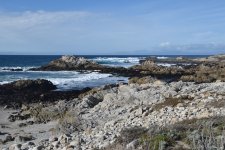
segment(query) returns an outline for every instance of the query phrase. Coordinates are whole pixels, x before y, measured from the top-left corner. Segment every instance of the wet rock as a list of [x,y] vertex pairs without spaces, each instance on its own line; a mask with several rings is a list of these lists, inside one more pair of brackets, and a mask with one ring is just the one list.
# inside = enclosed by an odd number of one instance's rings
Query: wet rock
[[[26,112],[29,107],[24,106],[30,104],[40,102],[47,103],[64,99],[72,99],[78,97],[78,95],[89,90],[90,90],[90,88],[88,89],[86,88],[82,90],[64,91],[52,91],[57,87],[50,82],[51,81],[43,80],[22,80],[11,83],[2,85],[0,85],[0,105],[6,105],[10,107],[17,108],[21,108],[22,104],[26,104],[23,106],[22,112]],[[11,117],[12,121],[14,120],[13,118],[14,116]]]
[[56,86],[51,83],[50,81],[42,79],[39,79],[35,80],[20,80],[13,82],[9,84],[8,85],[17,90],[22,90],[37,91],[47,91],[56,89]]
[[23,71],[23,69],[19,68],[14,68],[12,69],[8,68],[4,68],[1,70],[12,71]]

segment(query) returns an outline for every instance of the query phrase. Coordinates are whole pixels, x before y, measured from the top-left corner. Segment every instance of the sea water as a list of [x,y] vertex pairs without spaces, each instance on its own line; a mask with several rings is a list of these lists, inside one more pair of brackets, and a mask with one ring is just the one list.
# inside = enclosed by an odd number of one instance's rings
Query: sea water
[[[127,82],[129,78],[120,76],[114,76],[110,74],[104,74],[96,72],[86,71],[87,72],[67,71],[29,71],[30,68],[39,67],[43,65],[47,64],[51,61],[57,59],[61,57],[60,55],[0,55],[0,84],[10,83],[11,82],[22,79],[45,79],[50,81],[57,86],[58,90],[70,90],[81,89],[87,87],[94,87],[108,84],[112,84],[120,82]],[[94,55],[88,56],[86,54],[85,58],[96,62],[103,65],[115,67],[125,67],[127,68],[139,64],[140,59],[144,59],[149,56],[145,56],[147,55],[141,56],[137,55],[137,56],[132,55],[132,56],[126,55],[120,56],[98,56]],[[176,56],[156,56],[160,59],[164,59],[170,57],[178,57]],[[19,71],[15,71],[16,68]],[[196,57],[194,56],[188,56],[191,57]],[[11,70],[14,69],[14,71]]]

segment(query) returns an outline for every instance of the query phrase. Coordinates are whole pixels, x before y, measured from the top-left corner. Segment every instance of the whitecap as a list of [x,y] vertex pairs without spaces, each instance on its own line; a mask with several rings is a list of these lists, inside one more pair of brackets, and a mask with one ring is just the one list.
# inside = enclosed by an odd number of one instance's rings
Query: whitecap
[[161,56],[157,57],[157,59],[167,59],[169,58],[164,56]]
[[139,64],[139,61],[142,59],[144,59],[144,57],[96,57],[98,58],[93,58],[92,60],[100,64],[104,65],[120,67],[129,67],[133,65]]
[[162,66],[167,67],[176,66],[178,64],[174,64],[164,63],[157,63],[158,66]]
[[7,66],[2,66],[4,67],[0,67],[0,71],[3,72],[9,72],[13,71],[14,72],[18,70],[25,71],[27,71],[32,68],[35,68],[37,66],[28,66],[24,67],[18,66],[12,66],[14,67],[10,66],[11,67]]
[[6,84],[11,82],[13,81],[0,81],[0,85]]

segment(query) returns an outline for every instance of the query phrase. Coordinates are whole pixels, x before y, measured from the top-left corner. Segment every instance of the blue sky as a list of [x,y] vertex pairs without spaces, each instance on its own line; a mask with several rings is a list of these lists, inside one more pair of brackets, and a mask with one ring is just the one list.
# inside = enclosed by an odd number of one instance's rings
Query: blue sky
[[0,54],[117,54],[141,54],[159,54],[163,55],[170,54],[212,54],[225,53],[225,0],[0,0]]

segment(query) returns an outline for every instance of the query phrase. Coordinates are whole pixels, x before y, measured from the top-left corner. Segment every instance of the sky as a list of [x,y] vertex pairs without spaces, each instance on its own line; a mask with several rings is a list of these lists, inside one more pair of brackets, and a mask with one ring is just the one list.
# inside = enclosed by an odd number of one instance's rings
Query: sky
[[187,55],[208,55],[225,53],[225,0],[0,0],[0,54],[13,54],[62,55],[66,54],[91,55]]

